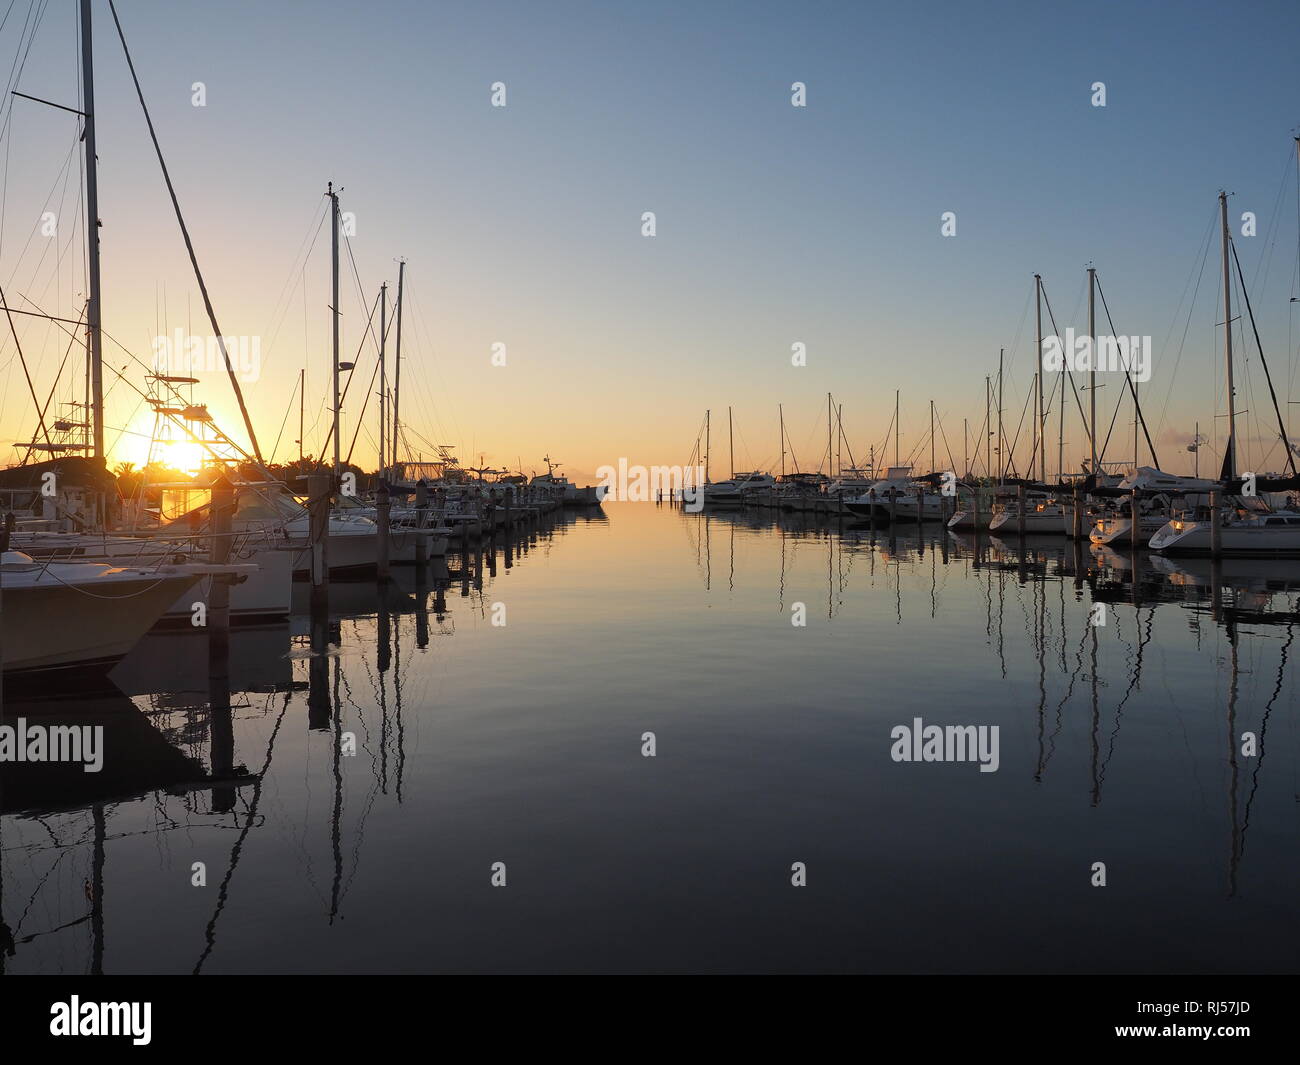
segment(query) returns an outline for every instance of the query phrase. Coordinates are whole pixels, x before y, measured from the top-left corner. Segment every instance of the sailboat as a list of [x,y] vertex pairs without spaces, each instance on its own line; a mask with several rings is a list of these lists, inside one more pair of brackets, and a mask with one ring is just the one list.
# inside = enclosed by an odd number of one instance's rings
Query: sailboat
[[[1208,507],[1198,507],[1192,517],[1175,517],[1153,534],[1149,546],[1154,550],[1170,554],[1219,554],[1231,556],[1300,557],[1300,511],[1292,509],[1274,510],[1261,495],[1242,495],[1236,472],[1235,398],[1232,335],[1230,249],[1235,260],[1227,214],[1226,192],[1220,191],[1220,201],[1225,341],[1227,415],[1229,428],[1220,485],[1233,500],[1216,514]],[[1290,443],[1278,410],[1280,436],[1288,454],[1293,476],[1289,479],[1257,478],[1257,487],[1265,491],[1300,487]],[[1248,294],[1244,299],[1253,323]],[[1261,350],[1261,363],[1268,369]]]
[[[1113,510],[1104,511],[1096,516],[1089,534],[1090,543],[1100,545],[1117,546],[1123,544],[1146,545],[1157,532],[1174,517],[1176,509],[1208,505],[1209,493],[1217,487],[1217,483],[1206,479],[1184,477],[1166,473],[1153,467],[1139,467],[1111,490],[1116,493],[1117,501]],[[1133,494],[1138,494],[1138,528],[1134,535],[1131,499]]]

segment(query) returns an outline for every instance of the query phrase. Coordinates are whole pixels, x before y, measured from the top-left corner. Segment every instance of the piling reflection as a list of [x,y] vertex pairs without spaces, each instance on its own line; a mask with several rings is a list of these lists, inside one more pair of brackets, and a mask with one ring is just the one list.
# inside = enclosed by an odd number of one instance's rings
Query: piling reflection
[[[575,524],[604,523],[605,517],[581,511],[555,511],[510,531],[498,530],[466,552],[390,569],[387,579],[331,581],[326,595],[306,581],[294,584],[293,614],[283,622],[211,632],[201,628],[158,630],[148,634],[108,675],[6,677],[3,723],[28,720],[52,727],[101,728],[105,755],[102,771],[86,772],[80,763],[6,763],[0,771],[0,973],[46,971],[103,973],[113,968],[105,937],[111,850],[122,840],[152,836],[161,848],[167,835],[234,837],[223,847],[204,846],[203,882],[214,887],[209,915],[196,923],[202,943],[189,971],[200,973],[219,946],[223,915],[238,891],[237,871],[258,830],[266,830],[265,784],[295,711],[305,709],[304,728],[328,740],[330,873],[321,917],[330,925],[342,918],[347,889],[361,862],[366,820],[382,796],[402,805],[408,746],[405,700],[412,653],[427,652],[434,639],[455,633],[448,588],[481,602],[490,581]],[[355,757],[373,780],[352,819],[347,806],[356,778],[347,771]],[[169,874],[173,902],[199,877],[179,856]],[[374,698],[358,699],[360,685]]]
[[[165,917],[168,969],[198,972],[234,968],[265,929],[261,911],[293,922],[296,937],[326,936],[320,954],[349,949],[364,967],[368,949],[348,937],[384,915],[357,913],[355,892],[374,902],[425,848],[432,852],[409,896],[390,891],[412,934],[428,935],[414,900],[440,865],[444,838],[480,834],[496,846],[500,796],[566,773],[570,748],[586,760],[574,706],[598,723],[681,664],[653,657],[631,685],[616,670],[582,666],[587,649],[548,644],[505,652],[458,701],[444,697],[464,638],[490,632],[491,606],[533,569],[564,561],[571,546],[617,530],[623,512],[561,512],[511,536],[500,532],[423,567],[394,566],[388,581],[334,581],[314,612],[310,584],[296,586],[293,616],[278,624],[233,628],[224,643],[201,631],[152,633],[97,687],[6,692],[5,717],[104,727],[108,757],[98,775],[74,766],[4,766],[0,791],[0,971],[113,972],[160,964],[119,928],[137,928],[149,912]],[[1076,833],[1083,817],[1126,817],[1148,787],[1185,817],[1215,816],[1214,880],[1235,901],[1285,878],[1278,850],[1278,780],[1294,770],[1294,754],[1281,742],[1293,687],[1290,665],[1300,594],[1300,562],[1177,561],[1047,537],[952,534],[937,524],[869,526],[806,513],[663,509],[646,532],[679,570],[669,596],[660,569],[631,585],[637,598],[610,608],[621,624],[648,626],[641,603],[667,598],[655,622],[665,633],[684,625],[704,659],[737,627],[756,650],[691,711],[720,716],[738,736],[769,708],[730,694],[739,680],[771,686],[791,747],[811,743],[819,689],[835,690],[833,747],[857,744],[862,724],[920,715],[943,721],[997,720],[1024,754],[1003,758],[1011,820],[1047,807]],[[499,718],[477,720],[476,703],[507,682],[526,736],[511,774],[482,759],[479,729],[491,751],[511,744]],[[548,590],[554,604],[628,580],[639,561],[609,550],[588,584],[570,590],[579,566]],[[434,751],[442,771],[484,775],[472,804],[427,769]],[[1197,694],[1170,696],[1171,673],[1200,666]],[[725,800],[703,789],[682,799],[696,820]],[[795,605],[806,606],[809,628],[799,645],[786,641]],[[957,817],[969,795],[939,790],[947,817]],[[865,758],[854,774],[874,780],[880,765]],[[575,663],[558,682],[548,657]],[[203,862],[206,888],[193,887],[195,862]],[[733,764],[718,753],[709,771]]]

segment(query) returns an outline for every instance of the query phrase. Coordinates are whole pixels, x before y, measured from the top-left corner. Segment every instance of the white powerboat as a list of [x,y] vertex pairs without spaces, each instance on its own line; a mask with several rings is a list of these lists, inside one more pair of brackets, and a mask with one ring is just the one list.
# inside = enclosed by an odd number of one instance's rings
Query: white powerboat
[[214,566],[194,563],[166,563],[149,567],[117,567],[106,563],[38,561],[21,552],[10,550],[0,560],[0,647],[4,672],[106,667],[125,655],[173,604],[183,599],[205,577],[221,575],[248,575],[256,571],[251,565]]
[[[10,545],[37,561],[100,562],[119,567],[148,568],[163,562],[203,562],[201,539],[192,539],[77,533],[14,533]],[[292,596],[292,565],[296,552],[279,542],[255,535],[234,538],[228,561],[239,564],[251,564],[257,568],[230,589],[229,606],[232,623],[284,617],[290,613]],[[195,602],[208,602],[212,579],[204,577],[197,588],[189,589],[164,613],[161,623],[190,623]]]

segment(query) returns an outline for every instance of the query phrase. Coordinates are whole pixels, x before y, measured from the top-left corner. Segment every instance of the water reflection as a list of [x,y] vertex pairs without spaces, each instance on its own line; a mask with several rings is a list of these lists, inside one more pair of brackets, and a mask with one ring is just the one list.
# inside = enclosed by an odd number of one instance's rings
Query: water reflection
[[[108,757],[99,775],[74,766],[5,766],[0,788],[0,966],[11,972],[322,970],[709,968],[744,968],[981,969],[1031,969],[1042,965],[1013,915],[989,916],[974,945],[952,946],[949,921],[969,920],[968,882],[1056,928],[1055,967],[1132,969],[1177,965],[1178,951],[1151,958],[1151,919],[1189,929],[1217,915],[1215,900],[1240,903],[1222,932],[1206,932],[1192,955],[1211,968],[1264,970],[1289,964],[1285,945],[1261,933],[1294,884],[1295,757],[1289,665],[1300,592],[1300,562],[1173,561],[1043,537],[956,536],[936,525],[873,527],[770,511],[685,512],[677,508],[611,504],[605,511],[560,513],[512,538],[472,546],[423,571],[398,567],[391,582],[335,582],[327,612],[313,616],[305,584],[287,623],[236,630],[215,650],[204,632],[153,632],[96,690],[22,692],[6,698],[5,717],[104,726]],[[996,781],[901,770],[882,755],[889,724],[916,716],[940,722],[999,722],[1007,749]],[[818,857],[829,895],[815,920],[785,895],[725,877],[716,895],[689,872],[704,862],[787,861],[773,834]],[[487,863],[509,851],[529,889],[503,911],[486,885]],[[680,753],[652,768],[667,783],[647,784],[647,760],[620,750],[653,723]],[[1103,851],[1128,888],[1090,897],[1078,870]],[[910,941],[884,924],[933,920],[937,940]],[[629,904],[651,908],[655,931],[627,922]],[[510,607],[510,625],[493,625],[495,603]],[[809,615],[805,634],[790,622],[795,607]]]

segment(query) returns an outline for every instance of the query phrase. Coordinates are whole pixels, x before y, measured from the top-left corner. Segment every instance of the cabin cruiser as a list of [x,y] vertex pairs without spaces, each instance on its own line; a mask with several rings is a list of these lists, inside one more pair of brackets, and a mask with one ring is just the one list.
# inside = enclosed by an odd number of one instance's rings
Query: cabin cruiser
[[[1224,555],[1274,557],[1300,557],[1300,510],[1271,510],[1263,499],[1256,497],[1238,497],[1235,506],[1222,509],[1220,524],[1220,552]],[[1197,507],[1191,517],[1177,517],[1167,523],[1151,537],[1149,546],[1154,550],[1170,554],[1210,554],[1212,550],[1212,515],[1208,506]]]
[[579,487],[554,471],[558,468],[547,458],[547,474],[534,476],[529,483],[530,487],[544,490],[553,496],[556,501],[567,506],[583,506],[600,505],[607,493],[606,486],[595,486]]
[[897,518],[906,521],[942,520],[944,516],[946,499],[929,485],[914,479],[911,466],[892,466],[887,468],[885,477],[875,482],[861,495],[843,500],[843,507],[855,517],[888,520],[891,514],[891,492],[893,496],[892,509]]
[[705,504],[723,505],[743,503],[748,493],[773,490],[777,483],[775,478],[768,474],[757,472],[735,473],[729,480],[709,483],[704,486],[703,495]]
[[140,638],[155,625],[172,604],[184,600],[200,580],[220,576],[247,576],[256,570],[250,565],[211,566],[206,564],[161,562],[155,565],[119,567],[106,563],[36,560],[21,551],[8,550],[0,558],[0,647],[5,672],[82,668],[105,668],[127,654]]

